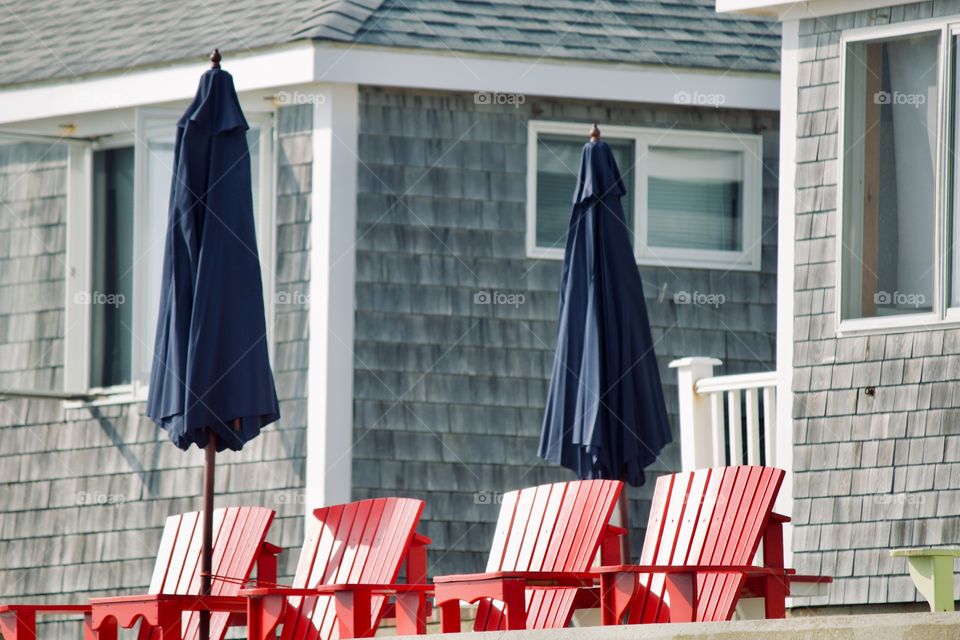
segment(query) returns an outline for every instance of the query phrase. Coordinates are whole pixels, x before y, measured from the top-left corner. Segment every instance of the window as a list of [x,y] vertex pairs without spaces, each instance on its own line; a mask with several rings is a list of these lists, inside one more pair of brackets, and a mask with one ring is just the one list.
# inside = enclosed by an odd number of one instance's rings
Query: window
[[[558,248],[562,250],[565,245],[581,151],[584,145],[583,136],[576,136],[553,134],[543,134],[537,138],[536,195],[537,208],[536,223],[536,246],[543,248]],[[605,137],[606,142],[611,146],[625,184],[632,185],[635,161],[632,141]],[[633,199],[625,198],[623,202],[625,216],[629,224],[632,220]],[[632,227],[627,231],[632,236]]]
[[[75,146],[72,150],[68,253],[72,276],[68,281],[68,294],[76,304],[69,304],[65,376],[68,390],[105,389],[142,395],[149,380],[159,301],[178,112],[142,110],[138,115],[135,135],[129,133],[106,137],[87,147]],[[272,309],[272,191],[272,122],[269,115],[248,114],[254,209],[261,260],[268,318]],[[90,348],[80,346],[88,339]],[[91,208],[85,213],[84,202]]]
[[843,241],[841,267],[843,282],[842,315],[843,319],[872,318],[933,311],[937,206],[936,202],[937,126],[940,31],[849,44],[846,49],[844,105],[843,216]]
[[132,299],[134,199],[134,147],[126,146],[117,148],[98,150],[93,153],[93,218],[91,264],[92,290],[84,301],[90,304],[91,331],[90,386],[95,387],[107,387],[131,383],[132,318],[130,305],[125,302]]
[[[753,270],[760,268],[760,194],[761,149],[760,136],[705,132],[669,131],[612,126],[601,127],[604,140],[611,146],[628,191],[622,200],[627,223],[625,230],[633,243],[639,264]],[[590,125],[531,121],[528,154],[528,254],[535,257],[562,258],[581,151]]]
[[958,148],[957,96],[958,86],[957,32],[960,25],[920,23],[850,31],[844,34],[840,157],[839,290],[838,318],[840,331],[876,330],[960,320],[960,266],[956,249],[960,240],[960,200],[957,189],[958,168],[954,150]]

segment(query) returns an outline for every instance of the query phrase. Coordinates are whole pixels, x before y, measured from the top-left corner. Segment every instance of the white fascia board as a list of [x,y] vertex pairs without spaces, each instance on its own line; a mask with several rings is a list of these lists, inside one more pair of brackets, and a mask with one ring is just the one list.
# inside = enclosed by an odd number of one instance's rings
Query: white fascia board
[[677,69],[666,66],[643,66],[614,63],[564,61],[500,56],[495,57],[455,52],[439,52],[357,47],[347,49],[319,45],[316,50],[317,81],[352,82],[369,85],[454,91],[484,91],[531,96],[665,104],[691,104],[684,101],[688,96],[721,96],[723,108],[739,108],[776,111],[779,107],[779,74],[739,74],[722,71]]
[[[779,80],[777,74],[737,74],[723,71],[677,69],[664,66],[641,66],[599,62],[595,63],[412,50],[344,46],[306,41],[245,55],[231,55],[224,66],[233,74],[238,92],[264,91],[323,82],[453,91],[485,91],[545,97],[665,104],[696,104],[698,95],[715,102],[719,96],[722,108],[738,108],[776,111],[779,107]],[[0,125],[106,111],[188,99],[195,94],[197,78],[206,68],[206,63],[179,63],[171,65],[33,85],[19,85],[0,90]]]
[[[88,78],[68,79],[62,82],[12,87],[0,91],[0,124],[13,123],[112,110],[190,99],[195,95],[199,76],[209,67],[209,63],[182,63],[151,69],[140,69]],[[295,46],[276,48],[248,55],[231,56],[223,65],[233,75],[237,91],[244,92],[313,82],[313,46],[309,43],[301,43]]]
[[741,13],[776,17],[781,21],[797,19],[823,17],[845,13],[902,5],[907,3],[903,0],[808,0],[804,1],[764,0],[716,0],[716,9],[718,13]]

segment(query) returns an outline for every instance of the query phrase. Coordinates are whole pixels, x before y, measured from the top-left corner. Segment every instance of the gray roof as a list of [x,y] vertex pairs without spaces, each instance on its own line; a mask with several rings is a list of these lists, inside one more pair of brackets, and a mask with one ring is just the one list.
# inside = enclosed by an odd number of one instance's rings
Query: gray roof
[[72,78],[93,73],[122,70],[203,56],[215,45],[227,52],[245,51],[305,39],[312,39],[380,46],[525,56],[539,58],[608,61],[777,73],[779,64],[779,27],[767,19],[715,14],[714,0],[663,0],[651,3],[604,0],[206,0],[188,3],[162,0],[7,0],[0,7],[0,85]]

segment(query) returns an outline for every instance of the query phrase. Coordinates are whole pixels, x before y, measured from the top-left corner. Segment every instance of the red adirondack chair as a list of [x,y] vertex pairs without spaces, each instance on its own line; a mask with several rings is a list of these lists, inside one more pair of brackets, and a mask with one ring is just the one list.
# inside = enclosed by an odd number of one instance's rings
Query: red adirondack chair
[[[256,563],[258,579],[276,582],[278,548],[264,540],[275,515],[274,511],[258,507],[230,507],[216,510],[214,516],[214,590],[223,593],[236,593],[248,578]],[[48,605],[16,604],[0,605],[0,631],[5,640],[34,640],[36,636],[36,619],[38,615],[82,614],[84,618],[84,639],[91,640],[97,638],[96,628],[100,627],[99,638],[103,640],[116,635],[116,625],[104,621],[111,616],[118,615],[130,626],[142,615],[146,623],[140,630],[140,640],[149,639],[156,626],[155,617],[147,608],[136,610],[128,606],[123,612],[114,607],[120,603],[145,598],[141,595],[130,598],[98,599],[84,605]],[[200,512],[191,512],[169,517],[166,522],[147,599],[158,601],[169,594],[199,593],[198,569],[201,537]],[[220,614],[211,618],[211,639],[222,640],[226,632],[228,617]],[[189,620],[182,640],[197,638],[197,618],[194,614]]]
[[[426,582],[426,547],[431,540],[415,531],[424,507],[422,500],[402,498],[378,498],[318,509],[308,528],[292,587],[257,588],[241,591],[248,599],[248,636],[250,640],[274,639],[278,625],[282,625],[281,639],[314,640],[372,637],[385,614],[396,616],[398,636],[426,633],[426,594],[432,589]],[[403,563],[406,562],[406,584],[396,584]],[[390,595],[396,600],[393,604],[387,603]]]
[[543,485],[504,494],[486,573],[435,577],[435,603],[441,610],[441,626],[444,633],[460,631],[460,602],[479,602],[474,627],[476,631],[559,628],[569,625],[578,593],[594,584],[595,577],[588,572],[600,547],[605,561],[619,557],[619,536],[625,533],[623,529],[609,525],[609,520],[623,486],[621,482],[605,480],[589,480]]
[[[270,586],[235,590],[229,595],[194,596],[173,598],[167,610],[159,612],[156,617],[163,639],[179,637],[181,612],[205,610],[220,612],[220,620],[227,614],[246,614],[249,638],[258,640],[275,637],[276,628],[282,624],[282,639],[315,640],[372,636],[384,615],[395,613],[399,635],[425,632],[426,597],[432,586],[425,584],[427,538],[414,532],[425,504],[420,500],[397,498],[378,498],[317,509],[309,523],[292,587]],[[395,584],[403,562],[407,563],[407,578],[412,584]],[[387,597],[395,596],[396,604],[388,607]],[[98,618],[95,605],[93,623],[96,629]]]
[[[600,576],[603,624],[702,621],[730,620],[741,597],[764,597],[766,618],[783,618],[791,582],[830,582],[832,578],[821,576],[797,576],[793,570],[784,568],[782,525],[790,519],[771,512],[785,473],[780,469],[755,466],[735,466],[700,470],[659,477],[657,482],[639,565],[606,566],[595,569]],[[763,544],[763,566],[752,565],[762,538]]]

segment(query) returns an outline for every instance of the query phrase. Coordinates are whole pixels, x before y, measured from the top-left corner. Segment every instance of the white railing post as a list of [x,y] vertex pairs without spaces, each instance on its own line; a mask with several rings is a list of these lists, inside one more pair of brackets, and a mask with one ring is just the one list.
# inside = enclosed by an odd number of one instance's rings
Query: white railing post
[[709,398],[697,393],[696,385],[699,379],[713,377],[714,368],[723,362],[715,358],[703,357],[688,357],[672,361],[668,367],[677,369],[679,408],[679,422],[682,470],[687,471],[712,466],[714,442],[713,423]]

